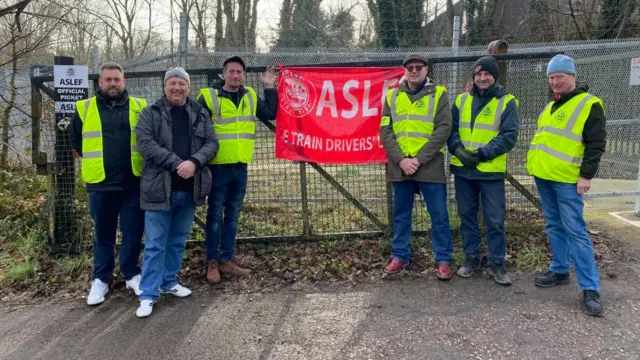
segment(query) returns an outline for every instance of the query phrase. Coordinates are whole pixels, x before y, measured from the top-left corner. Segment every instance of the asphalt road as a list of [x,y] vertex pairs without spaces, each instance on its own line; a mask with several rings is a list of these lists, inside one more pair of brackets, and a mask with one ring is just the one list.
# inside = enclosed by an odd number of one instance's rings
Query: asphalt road
[[636,264],[631,262],[617,271],[613,279],[603,273],[603,295],[607,311],[602,319],[590,317],[581,312],[579,291],[573,277],[571,286],[540,290],[532,284],[532,274],[516,276],[512,287],[501,287],[482,276],[469,279],[455,278],[446,284],[429,277],[388,280],[352,287],[344,285],[324,289],[282,290],[266,293],[240,294],[222,294],[211,289],[197,291],[188,299],[162,298],[150,319],[135,318],[136,299],[131,295],[112,296],[100,307],[88,308],[81,299],[76,302],[0,309],[0,359],[280,359],[622,359],[640,359],[640,285]]

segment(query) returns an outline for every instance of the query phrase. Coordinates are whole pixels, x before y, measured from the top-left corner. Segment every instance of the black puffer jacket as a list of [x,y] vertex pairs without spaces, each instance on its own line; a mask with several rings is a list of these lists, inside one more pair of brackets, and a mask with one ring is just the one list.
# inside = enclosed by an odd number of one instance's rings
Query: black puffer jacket
[[[155,103],[149,106],[142,111],[136,130],[137,143],[138,149],[145,161],[140,183],[141,195],[141,209],[146,210],[169,210],[171,196],[171,175],[176,169],[182,159],[172,151],[173,142],[171,106],[164,97]],[[206,164],[216,156],[219,148],[208,113],[195,99],[187,98],[187,111],[189,115],[191,136],[191,157],[195,158],[201,165]],[[194,200],[197,205],[205,205],[211,186],[211,175],[207,166],[199,166],[194,175]]]
[[[592,179],[596,174],[598,170],[601,158],[606,150],[606,119],[603,107],[599,104],[594,104],[591,109],[583,129],[582,135],[585,146],[585,150],[579,176],[586,179]],[[552,114],[559,108],[573,97],[580,94],[588,92],[589,89],[588,84],[578,84],[575,90],[558,99],[554,99],[554,103],[551,110]]]

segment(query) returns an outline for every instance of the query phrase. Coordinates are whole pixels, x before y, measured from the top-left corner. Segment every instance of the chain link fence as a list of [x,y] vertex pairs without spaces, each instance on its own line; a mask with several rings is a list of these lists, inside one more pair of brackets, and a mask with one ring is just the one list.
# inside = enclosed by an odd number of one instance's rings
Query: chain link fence
[[[30,102],[31,98],[30,91],[31,87],[30,80],[30,72],[28,68],[19,69],[14,73],[11,68],[0,68],[0,116],[2,116],[2,133],[3,137],[0,142],[6,143],[8,153],[7,155],[11,163],[19,163],[26,166],[30,163],[31,140],[30,139],[31,135]],[[6,127],[6,140],[4,136],[5,125]]]
[[[630,66],[631,59],[640,57],[640,38],[618,40],[574,41],[570,42],[510,44],[509,54],[521,54],[543,52],[563,52],[576,60],[579,81],[589,85],[589,91],[603,99],[607,118],[608,145],[592,191],[587,194],[586,198],[625,198],[611,200],[627,203],[636,191],[634,183],[628,182],[637,178],[640,148],[640,86],[629,86]],[[373,61],[385,61],[397,59],[410,52],[420,52],[432,57],[445,57],[453,55],[451,48],[415,48],[358,50],[350,51],[342,49],[335,50],[320,48],[290,48],[286,49],[276,49],[268,53],[256,53],[241,49],[222,49],[216,53],[198,52],[189,52],[150,57],[125,64],[126,71],[166,70],[169,66],[182,66],[189,69],[210,68],[218,67],[226,57],[237,54],[245,57],[249,66],[262,66],[280,63],[287,65],[320,64]],[[447,66],[440,76],[436,76],[435,80],[448,86],[451,96],[462,90],[470,75],[470,64]],[[546,61],[539,61],[532,67],[522,71],[529,72],[514,77],[510,75],[513,80],[507,84],[507,89],[517,96],[519,92],[525,94],[518,87],[524,88],[545,78],[546,72]],[[486,46],[459,47],[457,56],[474,56],[486,54]],[[519,147],[528,145],[522,141],[533,134],[523,120]],[[536,119],[539,111],[531,114]],[[526,103],[531,101],[526,98],[521,100]],[[617,179],[626,182],[612,182]],[[542,93],[549,90],[543,88]]]
[[[320,166],[274,159],[274,133],[264,124],[258,126],[254,160],[250,166],[248,190],[240,220],[239,238],[253,241],[292,241],[322,236],[379,235],[385,233],[391,220],[391,190],[385,179],[384,166],[380,164]],[[608,146],[591,197],[633,196],[640,155],[640,88],[629,86],[630,59],[640,56],[640,38],[625,41],[563,44],[512,44],[509,54],[519,54],[519,58],[507,61],[507,90],[521,100],[519,109],[521,128],[517,145],[508,156],[508,172],[528,191],[537,196],[532,179],[526,172],[526,153],[535,129],[538,115],[550,98],[546,77],[546,65],[550,56],[531,57],[532,53],[563,52],[577,59],[578,80],[588,82],[591,92],[604,100],[608,121]],[[153,101],[162,96],[164,71],[170,66],[183,65],[191,72],[191,95],[195,96],[200,88],[212,86],[224,58],[233,54],[245,56],[248,67],[262,67],[279,63],[289,65],[355,63],[367,61],[399,61],[408,52],[419,52],[442,60],[433,64],[432,79],[448,87],[451,103],[471,78],[473,59],[442,59],[453,55],[451,49],[414,49],[376,51],[341,52],[305,50],[262,54],[241,52],[191,53],[165,56],[124,64],[130,95]],[[521,220],[540,215],[536,207],[515,187],[507,182],[507,227],[518,226]],[[56,150],[65,144],[57,144],[52,101],[44,96],[43,115],[39,125],[40,151],[47,153],[47,162],[52,162]],[[86,233],[91,231],[84,187],[80,181],[70,186],[75,195],[66,215],[80,220],[73,223]],[[428,231],[430,222],[423,202],[417,196],[414,211],[414,228],[422,233]],[[448,185],[450,216],[453,230],[458,227],[452,178]],[[461,57],[480,56],[486,54],[486,47],[460,48],[457,55]],[[247,75],[247,84],[262,92],[258,74],[250,71]],[[192,238],[202,240],[204,235],[200,227],[195,226]],[[199,219],[205,219],[204,208],[199,208],[197,215]],[[76,160],[76,174],[80,165]]]

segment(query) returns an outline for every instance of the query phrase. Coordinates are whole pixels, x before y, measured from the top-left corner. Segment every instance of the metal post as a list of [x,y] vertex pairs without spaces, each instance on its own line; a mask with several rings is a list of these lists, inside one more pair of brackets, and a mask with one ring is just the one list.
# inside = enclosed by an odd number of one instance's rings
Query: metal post
[[186,57],[188,37],[188,21],[186,13],[182,12],[180,14],[180,30],[179,47],[179,51],[180,67],[186,68],[187,64]]
[[387,202],[386,204],[387,210],[388,230],[389,234],[393,234],[394,229],[393,220],[393,187],[391,182],[387,180],[389,173],[388,167],[389,166],[385,165],[385,170],[386,192],[386,198]]
[[303,235],[310,235],[311,233],[310,225],[309,220],[308,197],[307,181],[306,170],[306,162],[300,162],[300,183],[301,189],[302,211],[303,231]]
[[100,54],[100,48],[96,45],[94,45],[92,49],[92,72],[96,75],[99,71],[101,61]]
[[[41,164],[40,160],[41,156],[40,149],[40,123],[42,116],[42,95],[40,91],[36,86],[36,85],[32,80],[31,105],[32,130],[31,134],[32,164],[37,166]],[[44,164],[46,164],[46,160],[45,158]]]
[[[54,227],[54,245],[53,252],[64,252],[73,251],[70,247],[75,228],[75,190],[76,186],[75,171],[75,165],[69,133],[67,129],[68,123],[67,115],[62,113],[56,113],[55,142],[55,182]],[[54,65],[74,65],[74,58],[67,56],[55,56],[54,61]]]
[[[452,52],[454,57],[459,55],[460,28],[461,27],[460,20],[460,16],[454,16],[453,32],[452,47]],[[457,62],[453,62],[452,67],[452,73],[451,86],[448,92],[450,98],[449,101],[451,105],[455,100],[457,95],[457,76],[458,66]]]
[[639,166],[637,183],[636,192],[635,211],[635,215],[640,217],[640,163],[639,161]]
[[[461,27],[461,23],[460,16],[454,16],[453,30],[452,45],[452,53],[455,58],[459,55],[459,47]],[[453,105],[457,96],[457,91],[458,63],[453,61],[452,66],[451,79],[451,83],[448,90],[449,98],[449,104]],[[445,151],[445,164],[450,164],[450,155],[448,151]],[[450,173],[449,166],[445,166],[445,175],[447,179],[450,179]]]

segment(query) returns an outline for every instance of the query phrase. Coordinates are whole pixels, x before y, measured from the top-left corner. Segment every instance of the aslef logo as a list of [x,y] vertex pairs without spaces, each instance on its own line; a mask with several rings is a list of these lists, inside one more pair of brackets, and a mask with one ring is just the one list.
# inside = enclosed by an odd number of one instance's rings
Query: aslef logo
[[282,109],[287,113],[293,116],[299,117],[307,115],[315,108],[317,100],[317,95],[314,86],[310,81],[299,75],[288,70],[286,70],[279,74],[283,77],[284,89],[284,96],[280,103]]
[[68,68],[66,72],[69,77],[74,77],[75,75],[75,70],[72,68]]

